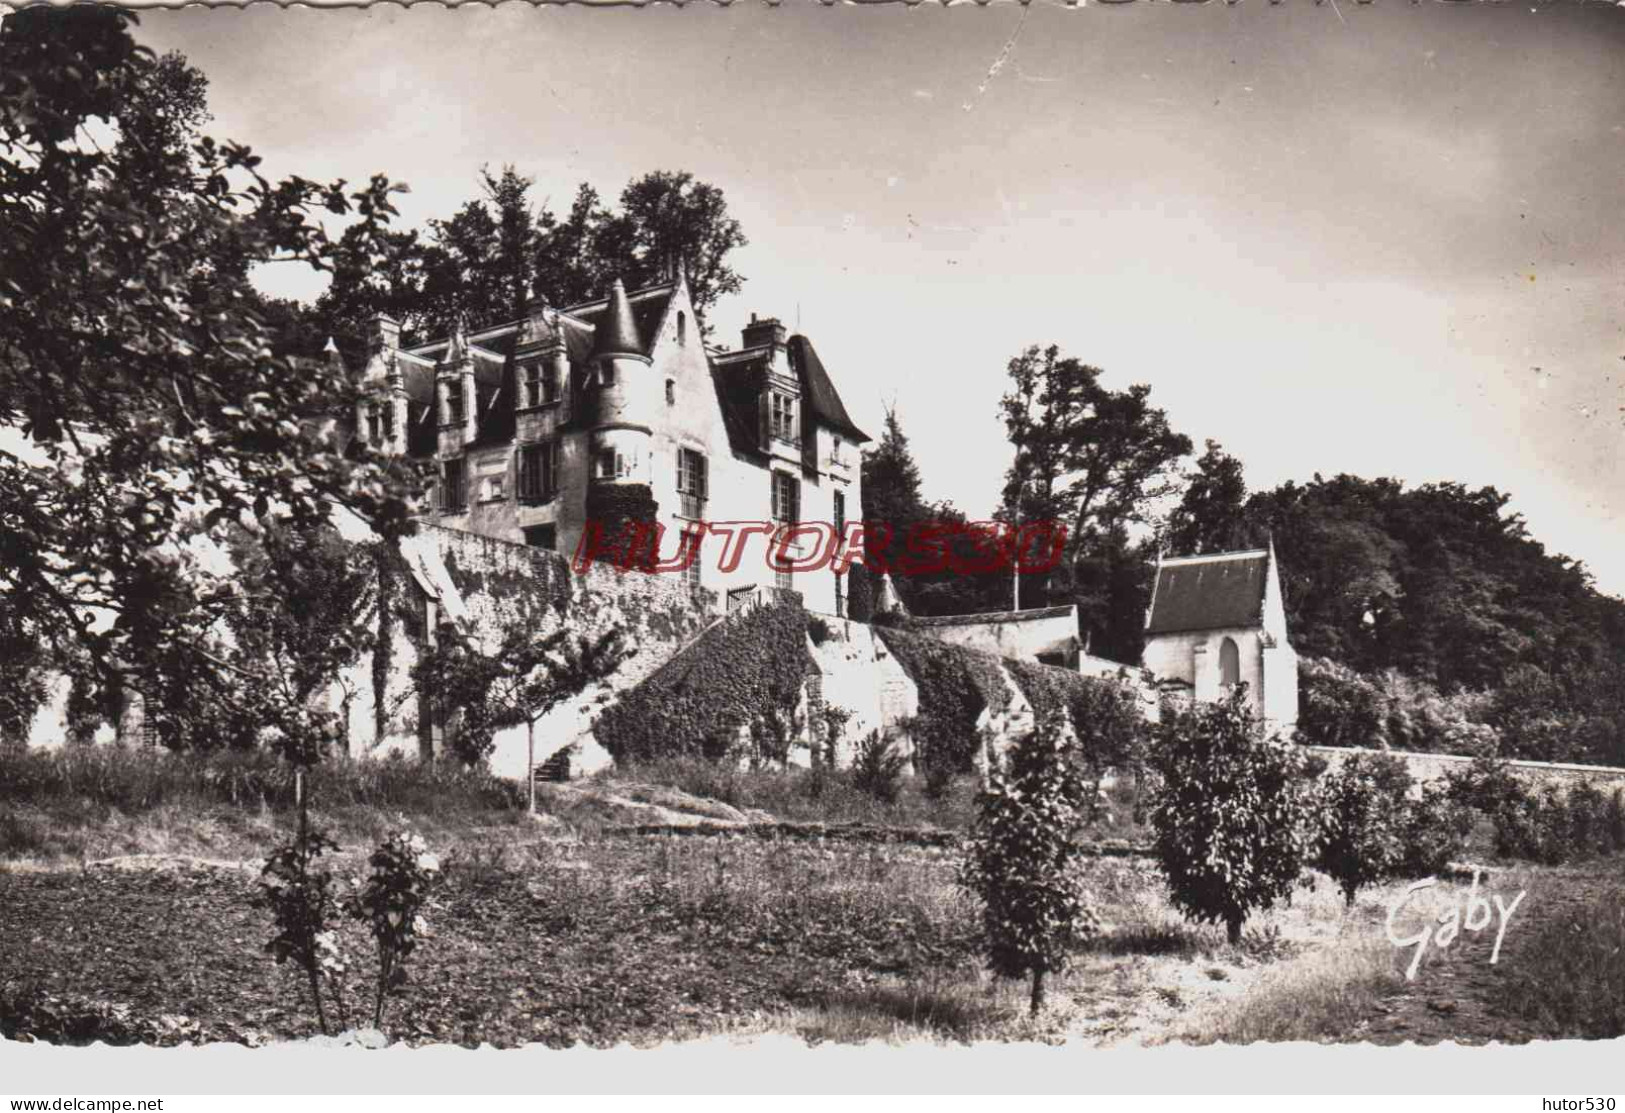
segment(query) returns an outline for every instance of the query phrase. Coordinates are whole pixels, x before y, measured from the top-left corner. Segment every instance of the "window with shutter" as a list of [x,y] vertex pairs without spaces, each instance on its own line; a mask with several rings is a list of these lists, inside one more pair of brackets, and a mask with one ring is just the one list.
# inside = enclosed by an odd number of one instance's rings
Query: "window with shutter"
[[800,521],[799,506],[800,482],[793,476],[784,472],[774,471],[772,475],[772,508],[775,521],[786,524],[794,524]]
[[680,498],[680,514],[684,517],[698,519],[703,517],[705,504],[708,496],[707,485],[707,460],[704,455],[694,450],[684,448],[678,450],[677,486]]
[[558,441],[552,441],[523,446],[520,451],[519,466],[519,499],[528,503],[539,503],[549,500],[556,490],[557,458]]
[[689,528],[684,531],[682,538],[683,551],[688,561],[687,565],[683,570],[683,579],[692,590],[702,587],[702,578],[700,554],[703,537],[703,528]]
[[444,462],[441,489],[441,501],[442,509],[447,512],[455,512],[463,510],[466,506],[466,495],[464,462],[460,460],[449,460]]

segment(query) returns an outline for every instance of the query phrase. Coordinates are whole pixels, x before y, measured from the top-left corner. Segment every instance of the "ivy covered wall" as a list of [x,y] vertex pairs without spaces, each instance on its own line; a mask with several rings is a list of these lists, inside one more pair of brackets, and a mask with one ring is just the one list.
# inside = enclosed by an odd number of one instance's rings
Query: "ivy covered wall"
[[[632,652],[615,673],[537,722],[537,762],[566,747],[575,747],[579,763],[604,764],[608,754],[591,751],[590,729],[597,716],[618,692],[635,686],[714,619],[715,595],[691,588],[682,578],[597,566],[583,576],[575,574],[561,554],[482,536],[423,524],[416,535],[403,541],[391,571],[394,598],[390,634],[355,680],[369,693],[351,704],[352,737],[363,740],[358,753],[398,748],[415,754],[433,728],[432,716],[420,715],[422,703],[409,681],[423,641],[439,633],[426,628],[429,615],[450,624],[479,651],[496,652],[506,631],[520,625],[542,638],[562,628],[593,638],[618,625],[626,631]],[[499,732],[490,762],[494,773],[522,778],[527,766],[526,731],[519,727]],[[386,728],[381,740],[374,724],[380,707],[371,692],[382,691]]]
[[804,708],[805,680],[814,666],[810,651],[807,612],[790,602],[765,603],[729,616],[658,668],[635,689],[623,695],[599,717],[594,735],[617,761],[684,755],[739,756],[753,725],[771,730],[774,716],[804,738],[806,725],[788,722]]

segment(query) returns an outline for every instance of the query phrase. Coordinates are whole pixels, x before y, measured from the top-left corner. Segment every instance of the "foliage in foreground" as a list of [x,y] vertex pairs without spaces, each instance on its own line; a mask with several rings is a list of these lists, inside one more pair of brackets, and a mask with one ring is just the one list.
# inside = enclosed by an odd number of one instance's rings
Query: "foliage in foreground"
[[1030,1011],[1036,1016],[1043,1004],[1046,975],[1066,969],[1072,949],[1098,931],[1097,915],[1088,905],[1080,874],[1078,836],[1087,819],[1094,786],[1082,776],[1065,739],[1053,727],[1041,728],[1017,741],[1007,753],[1008,768],[991,770],[988,789],[978,797],[979,813],[970,838],[961,882],[983,900],[986,958],[995,974],[1009,978],[1032,976]]
[[1246,703],[1245,686],[1240,685],[1228,700],[1189,708],[1168,708],[1158,728],[1153,760],[1161,780],[1151,812],[1157,854],[1175,906],[1197,921],[1224,923],[1231,944],[1239,942],[1246,917],[1290,898],[1310,851],[1299,752],[1289,745],[1266,739]]
[[[46,806],[105,806],[136,814],[169,805],[288,809],[297,804],[295,772],[269,751],[186,753],[111,745],[91,745],[52,749],[0,750],[0,802]],[[352,806],[386,808],[416,815],[486,814],[524,806],[518,787],[481,769],[466,769],[450,762],[421,763],[393,753],[385,759],[329,760],[311,767],[307,775],[311,789],[325,808]]]
[[[354,215],[349,236],[363,253],[380,244],[396,188],[380,176],[358,189],[299,178],[269,181],[248,148],[203,137],[205,79],[178,57],[157,60],[131,36],[132,15],[107,6],[17,11],[0,23],[0,358],[0,424],[19,433],[20,449],[0,454],[0,640],[33,644],[35,662],[73,679],[83,703],[116,707],[122,692],[188,692],[188,699],[163,701],[169,718],[198,718],[254,695],[277,704],[266,729],[298,748],[314,745],[322,725],[304,713],[284,674],[226,659],[221,632],[242,600],[215,560],[233,526],[258,532],[277,519],[312,527],[346,507],[387,538],[410,531],[407,507],[423,490],[425,473],[409,461],[347,450],[332,430],[332,414],[364,400],[337,362],[284,351],[250,275],[261,264],[290,260],[330,269],[336,253],[321,220]],[[22,710],[13,693],[39,694],[26,682],[0,695],[0,726],[14,732]],[[96,120],[112,124],[113,142],[86,141]]]

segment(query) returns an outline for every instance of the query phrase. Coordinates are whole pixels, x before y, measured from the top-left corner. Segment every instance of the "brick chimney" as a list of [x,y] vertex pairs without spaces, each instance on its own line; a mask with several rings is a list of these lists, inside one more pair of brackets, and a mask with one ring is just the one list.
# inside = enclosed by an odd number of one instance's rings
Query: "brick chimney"
[[743,347],[748,348],[771,344],[776,347],[784,347],[787,340],[787,331],[781,322],[775,318],[759,319],[753,312],[750,323],[742,329]]

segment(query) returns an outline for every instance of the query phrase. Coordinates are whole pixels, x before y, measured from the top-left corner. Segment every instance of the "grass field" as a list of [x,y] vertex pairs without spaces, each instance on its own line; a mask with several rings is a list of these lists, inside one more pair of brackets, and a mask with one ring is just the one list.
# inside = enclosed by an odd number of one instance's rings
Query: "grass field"
[[[1153,861],[1142,856],[1090,857],[1082,867],[1104,930],[1050,986],[1050,1007],[1027,1018],[1025,987],[989,978],[978,959],[979,907],[956,883],[958,852],[949,839],[907,838],[908,827],[951,830],[967,785],[934,800],[910,783],[896,809],[845,799],[843,786],[745,774],[710,798],[698,773],[667,770],[666,783],[612,777],[542,791],[543,817],[527,818],[512,787],[467,773],[359,766],[329,770],[316,785],[316,816],[343,846],[333,865],[341,880],[359,873],[372,842],[401,825],[421,831],[446,864],[428,913],[431,928],[384,1028],[411,1043],[601,1045],[707,1036],[792,1033],[812,1042],[1030,1040],[1097,1044],[1379,1038],[1372,1020],[1416,1010],[1439,1031],[1483,1035],[1504,1019],[1522,1033],[1620,1035],[1622,912],[1617,857],[1583,870],[1498,869],[1495,884],[1531,890],[1503,962],[1486,974],[1481,942],[1427,954],[1415,984],[1402,973],[1411,955],[1388,942],[1383,923],[1401,883],[1365,891],[1351,910],[1325,879],[1297,891],[1291,904],[1252,918],[1240,945],[1227,945],[1220,929],[1189,925],[1170,908]],[[229,774],[127,753],[63,768],[0,769],[0,924],[0,1032],[57,1041],[262,1043],[311,1036],[317,1029],[303,981],[262,954],[270,924],[249,902],[263,853],[292,829],[291,798],[274,779],[255,783],[253,762]],[[860,841],[802,826],[796,839],[763,837],[764,824],[689,836],[618,834],[646,817],[719,825],[773,813],[812,823],[868,822],[893,841]],[[1446,881],[1414,897],[1405,922],[1426,923],[1461,899],[1466,884]],[[367,940],[346,926],[352,1015],[363,992]],[[1095,834],[1141,840],[1125,790]],[[1470,1005],[1453,1017],[1452,992]]]

